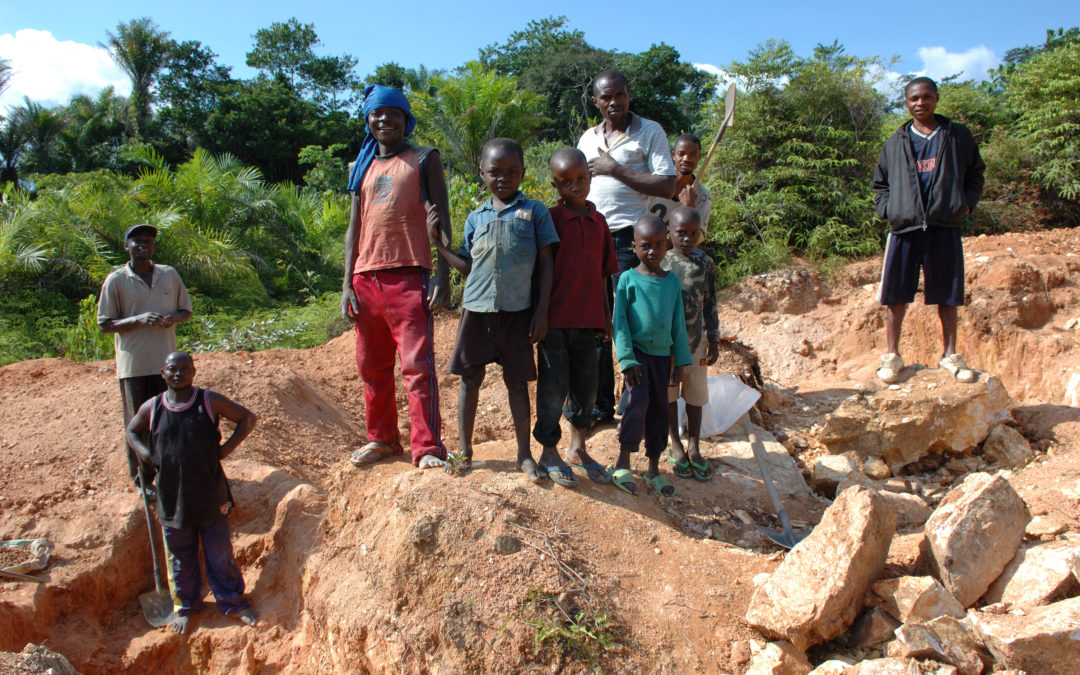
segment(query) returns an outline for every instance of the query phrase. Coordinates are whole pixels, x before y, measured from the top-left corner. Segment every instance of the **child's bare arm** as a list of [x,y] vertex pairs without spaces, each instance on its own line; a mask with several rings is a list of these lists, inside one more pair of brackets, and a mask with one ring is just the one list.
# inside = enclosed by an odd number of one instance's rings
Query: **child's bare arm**
[[130,421],[126,429],[126,437],[128,443],[138,456],[141,461],[147,464],[151,464],[151,451],[142,438],[149,429],[150,419],[150,413],[154,399],[152,398],[143,403]]
[[345,263],[342,296],[340,307],[343,317],[352,322],[356,322],[356,317],[360,309],[359,304],[352,286],[352,273],[357,257],[356,249],[359,226],[359,214],[360,210],[359,197],[354,193],[351,197],[351,205],[349,222],[345,237]]
[[450,236],[447,232],[449,226],[443,224],[442,217],[443,210],[438,205],[428,202],[426,206],[428,214],[427,223],[429,240],[436,248],[441,258],[448,261],[450,265],[466,276],[471,272],[471,260],[464,258],[449,248],[451,241]]
[[537,265],[538,283],[538,300],[530,324],[530,341],[535,344],[543,340],[546,335],[548,327],[548,316],[550,296],[553,278],[553,261],[550,244],[541,248],[538,253]]
[[236,426],[231,436],[221,446],[219,458],[223,459],[233,451],[251,432],[255,427],[257,419],[255,414],[243,406],[216,392],[210,392],[210,404],[215,415],[220,416],[235,422]]
[[[445,176],[441,159],[437,151],[433,151],[428,157],[426,164],[426,175],[429,198],[437,207],[440,220],[440,228],[448,243],[452,239],[448,189],[446,185]],[[429,300],[429,306],[433,309],[447,304],[449,300],[449,267],[446,259],[440,252],[436,262],[436,267]]]

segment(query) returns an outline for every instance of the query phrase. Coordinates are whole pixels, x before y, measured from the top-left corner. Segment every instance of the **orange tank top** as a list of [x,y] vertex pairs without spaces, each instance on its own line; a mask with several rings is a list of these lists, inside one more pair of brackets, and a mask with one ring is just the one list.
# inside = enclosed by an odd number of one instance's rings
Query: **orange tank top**
[[417,153],[412,147],[390,157],[375,157],[363,178],[359,192],[359,227],[356,261],[352,273],[416,266],[431,270],[432,264],[430,244],[426,229],[427,214],[422,198],[421,187],[422,171]]

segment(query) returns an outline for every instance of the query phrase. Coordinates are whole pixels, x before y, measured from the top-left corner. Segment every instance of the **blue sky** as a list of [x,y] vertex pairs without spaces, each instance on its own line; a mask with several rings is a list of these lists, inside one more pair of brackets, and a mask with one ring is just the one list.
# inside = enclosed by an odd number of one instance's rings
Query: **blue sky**
[[545,2],[527,10],[526,3],[494,3],[471,0],[408,3],[330,2],[299,3],[276,0],[187,0],[169,3],[122,0],[99,2],[57,0],[41,5],[23,0],[0,0],[0,56],[12,62],[16,73],[0,101],[0,110],[21,101],[24,94],[47,104],[66,101],[73,93],[93,93],[113,82],[121,94],[129,91],[126,79],[97,45],[120,22],[148,15],[176,40],[198,40],[215,51],[239,78],[252,74],[243,61],[257,29],[293,16],[316,27],[325,54],[349,53],[358,59],[357,74],[364,76],[380,63],[394,60],[406,67],[452,68],[476,57],[479,47],[501,42],[532,19],[565,14],[595,47],[637,52],[662,41],[677,48],[685,61],[717,68],[745,57],[748,50],[770,38],[788,39],[798,54],[809,54],[815,44],[839,40],[852,55],[898,57],[893,72],[923,73],[938,77],[958,72],[979,80],[1010,48],[1043,42],[1047,28],[1080,24],[1076,0],[1003,1],[903,4],[864,2],[704,2],[654,3],[628,0],[619,3]]

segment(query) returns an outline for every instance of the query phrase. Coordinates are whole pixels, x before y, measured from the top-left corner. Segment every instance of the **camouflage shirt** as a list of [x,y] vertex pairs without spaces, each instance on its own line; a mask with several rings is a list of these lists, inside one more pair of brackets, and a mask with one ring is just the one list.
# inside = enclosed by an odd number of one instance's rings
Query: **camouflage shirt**
[[717,310],[715,267],[710,257],[700,249],[695,248],[688,257],[675,249],[669,250],[661,263],[661,268],[675,273],[680,280],[681,284],[687,336],[691,353],[701,344],[704,326],[709,342],[718,342],[721,338]]

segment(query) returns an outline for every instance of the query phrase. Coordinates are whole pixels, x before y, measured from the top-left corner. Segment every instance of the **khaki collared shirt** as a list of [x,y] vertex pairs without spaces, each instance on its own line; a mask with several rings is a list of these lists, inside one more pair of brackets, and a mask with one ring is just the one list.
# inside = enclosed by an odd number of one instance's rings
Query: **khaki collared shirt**
[[[177,272],[167,265],[155,264],[153,268],[152,287],[134,272],[129,263],[111,273],[103,283],[98,304],[98,324],[108,319],[121,319],[148,312],[171,314],[184,310],[191,312],[192,306],[187,290]],[[117,375],[118,379],[152,375],[160,372],[168,354],[176,350],[175,326],[167,327],[140,325],[132,330],[114,333]]]

